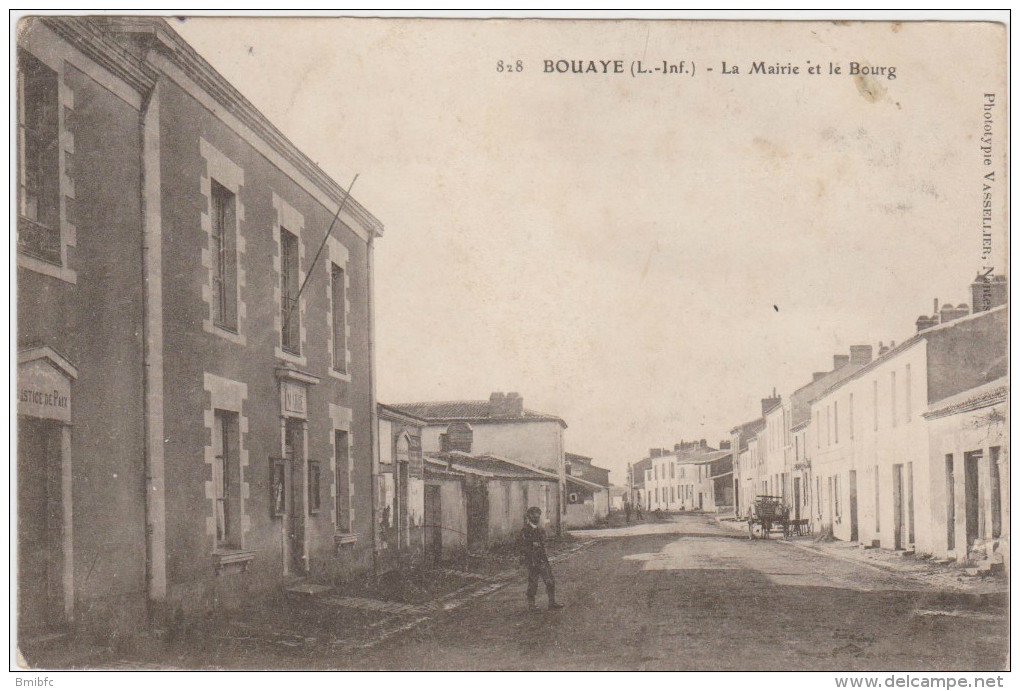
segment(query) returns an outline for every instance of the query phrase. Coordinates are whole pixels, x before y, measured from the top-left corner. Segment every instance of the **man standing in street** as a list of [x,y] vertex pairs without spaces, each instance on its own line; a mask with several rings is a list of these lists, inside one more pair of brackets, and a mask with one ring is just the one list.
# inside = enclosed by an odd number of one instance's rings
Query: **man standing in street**
[[541,525],[541,510],[537,507],[530,507],[526,513],[526,521],[521,533],[521,546],[524,562],[528,569],[528,586],[526,594],[529,608],[536,609],[535,599],[537,593],[539,577],[544,582],[548,599],[548,606],[550,610],[561,609],[563,605],[555,601],[555,585],[545,546],[545,532]]

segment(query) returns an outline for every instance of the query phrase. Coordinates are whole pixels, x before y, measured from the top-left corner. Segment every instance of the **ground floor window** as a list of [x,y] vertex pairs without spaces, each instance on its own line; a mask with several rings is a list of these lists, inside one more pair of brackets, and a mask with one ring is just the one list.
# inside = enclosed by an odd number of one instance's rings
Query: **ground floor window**
[[349,432],[336,429],[334,433],[334,448],[336,463],[336,508],[337,520],[336,529],[342,532],[352,532],[351,520],[350,473],[350,461]]
[[216,544],[217,548],[241,549],[241,467],[239,446],[238,412],[215,409],[214,446],[214,463],[213,467],[215,496]]

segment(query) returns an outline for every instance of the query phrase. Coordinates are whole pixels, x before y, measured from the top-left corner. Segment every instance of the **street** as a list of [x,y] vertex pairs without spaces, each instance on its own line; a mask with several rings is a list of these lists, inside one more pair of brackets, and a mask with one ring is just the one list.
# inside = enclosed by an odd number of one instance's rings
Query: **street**
[[1002,605],[978,607],[966,596],[932,589],[904,576],[837,560],[778,541],[749,541],[746,536],[719,526],[709,516],[680,516],[675,522],[601,531],[606,538],[554,565],[558,594],[567,605],[565,610],[529,612],[524,607],[525,578],[454,612],[440,614],[414,629],[390,638],[347,661],[321,661],[323,666],[355,669],[750,670],[998,670],[1006,666],[1007,619]]

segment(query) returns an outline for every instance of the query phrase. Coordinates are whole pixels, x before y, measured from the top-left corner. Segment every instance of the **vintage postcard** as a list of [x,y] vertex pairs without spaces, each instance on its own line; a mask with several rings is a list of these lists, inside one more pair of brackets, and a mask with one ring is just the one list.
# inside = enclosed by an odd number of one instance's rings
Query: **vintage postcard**
[[724,21],[647,18],[182,17],[48,14],[12,23],[16,302],[16,465],[11,667],[30,685],[47,685],[46,670],[755,670],[832,672],[835,685],[937,686],[949,670],[972,687],[1001,686],[1009,663],[1008,228],[1007,25],[981,21]]

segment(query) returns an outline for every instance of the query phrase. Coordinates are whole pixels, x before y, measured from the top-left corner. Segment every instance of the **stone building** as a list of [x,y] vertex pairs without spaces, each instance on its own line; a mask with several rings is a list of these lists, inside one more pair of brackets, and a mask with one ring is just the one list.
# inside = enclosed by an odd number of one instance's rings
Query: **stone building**
[[[240,603],[302,578],[337,580],[373,566],[373,463],[377,454],[372,341],[373,241],[382,234],[382,224],[300,151],[160,18],[51,17],[24,20],[18,30],[18,419],[19,617],[23,638],[76,627],[112,632],[205,614],[220,606]],[[344,204],[317,266],[311,263],[340,206]]]

